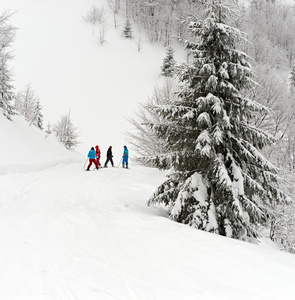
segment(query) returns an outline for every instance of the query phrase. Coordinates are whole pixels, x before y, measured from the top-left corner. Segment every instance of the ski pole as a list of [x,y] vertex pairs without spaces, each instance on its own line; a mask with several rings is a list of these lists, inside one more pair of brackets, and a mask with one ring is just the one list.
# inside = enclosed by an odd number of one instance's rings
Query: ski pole
[[83,167],[82,169],[84,169],[88,159],[88,157],[87,157]]
[[123,157],[122,157],[117,167],[117,169],[120,165]]

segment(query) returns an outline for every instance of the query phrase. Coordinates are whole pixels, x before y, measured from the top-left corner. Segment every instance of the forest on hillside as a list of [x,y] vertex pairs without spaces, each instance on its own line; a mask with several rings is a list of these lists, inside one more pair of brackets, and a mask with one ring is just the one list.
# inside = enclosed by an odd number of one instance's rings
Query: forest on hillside
[[[294,59],[295,43],[294,33],[295,29],[295,7],[278,1],[262,1],[252,0],[247,5],[239,3],[234,8],[235,14],[230,16],[228,23],[246,34],[248,42],[239,44],[240,50],[248,54],[251,65],[254,71],[256,84],[245,95],[270,109],[254,116],[251,120],[252,125],[261,129],[275,137],[275,143],[262,149],[264,155],[280,168],[280,175],[283,179],[280,183],[281,188],[294,199],[295,140],[294,136],[295,122],[294,116],[295,110],[295,63]],[[203,1],[158,1],[154,0],[146,1],[128,0],[121,4],[127,18],[135,24],[145,30],[150,42],[159,42],[171,50],[166,52],[177,67],[177,62],[173,61],[173,48],[177,43],[189,38],[192,42],[195,38],[188,32],[185,20],[188,16],[193,15],[200,19],[204,18]],[[135,145],[143,156],[165,152],[162,141],[157,140],[145,127],[139,125],[149,122],[149,118],[158,119],[158,123],[162,121],[152,109],[151,105],[165,104],[175,100],[176,84],[170,80],[162,89],[155,90],[153,96],[139,110],[137,117],[131,120],[137,130],[137,134],[129,134],[132,141],[136,140]],[[295,221],[294,217],[295,207],[291,205],[274,205],[275,216],[269,220],[266,234],[274,241],[279,243],[287,252],[295,253]],[[152,143],[154,148],[150,149]]]
[[[294,129],[293,119],[294,115],[295,81],[295,31],[295,6],[285,4],[279,1],[255,0],[249,1],[249,5],[239,4],[236,8],[236,15],[231,17],[230,24],[245,33],[249,42],[241,44],[241,50],[248,54],[256,75],[256,80],[258,84],[252,92],[256,101],[272,109],[271,117],[263,115],[255,121],[255,125],[265,128],[277,138],[279,151],[270,150],[269,154],[276,163],[291,171],[295,169],[295,148],[293,135]],[[124,13],[127,19],[133,20],[134,26],[138,26],[145,30],[150,42],[158,42],[164,45],[173,47],[177,41],[188,37],[187,29],[183,21],[190,14],[203,18],[202,6],[203,0],[173,0],[151,0],[147,1],[127,0],[109,0],[110,7],[117,7],[114,11]]]

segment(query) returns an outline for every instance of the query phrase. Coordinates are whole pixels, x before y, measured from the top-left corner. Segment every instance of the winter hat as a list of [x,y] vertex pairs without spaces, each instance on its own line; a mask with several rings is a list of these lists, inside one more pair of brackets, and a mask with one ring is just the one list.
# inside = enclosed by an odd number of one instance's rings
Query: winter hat
[[92,147],[91,150],[94,150],[94,147]]

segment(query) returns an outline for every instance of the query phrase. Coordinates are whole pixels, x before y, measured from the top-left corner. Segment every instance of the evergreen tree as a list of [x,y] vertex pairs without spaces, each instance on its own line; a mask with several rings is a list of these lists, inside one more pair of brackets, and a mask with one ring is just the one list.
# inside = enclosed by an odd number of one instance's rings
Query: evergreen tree
[[3,110],[3,114],[10,120],[11,120],[11,116],[15,114],[12,103],[15,97],[13,90],[14,88],[11,82],[12,81],[10,71],[8,68],[7,63],[7,59],[6,55],[2,50],[0,53],[0,106]]
[[131,23],[129,19],[126,19],[123,30],[123,33],[125,38],[130,38],[131,40],[133,36],[132,35],[132,27]]
[[206,18],[200,20],[193,16],[187,18],[186,23],[192,37],[191,41],[183,40],[185,47],[191,54],[191,64],[180,66],[178,77],[181,85],[177,100],[172,104],[154,106],[154,110],[166,119],[165,123],[150,122],[149,126],[163,143],[166,149],[170,149],[169,153],[152,157],[146,157],[146,161],[151,161],[161,169],[172,169],[167,181],[160,185],[147,204],[164,203],[169,209],[170,218],[203,230],[234,238],[245,239],[258,236],[257,225],[266,224],[272,213],[272,206],[278,203],[283,203],[287,198],[285,194],[277,188],[278,177],[277,168],[264,157],[260,151],[263,147],[274,142],[274,138],[262,130],[251,125],[251,118],[255,115],[267,110],[267,108],[242,95],[254,85],[252,70],[246,54],[237,49],[237,45],[245,40],[244,35],[238,30],[226,24],[227,18],[233,10],[225,4],[221,0],[205,3]]
[[161,74],[166,77],[171,77],[173,76],[175,71],[175,67],[174,52],[171,46],[167,48],[166,56],[163,61],[163,64],[161,68]]
[[291,71],[290,81],[292,89],[294,90],[295,88],[295,66],[294,66]]
[[41,111],[42,109],[40,104],[40,100],[38,99],[35,104],[34,111],[32,116],[31,123],[29,124],[33,124],[38,128],[42,130],[43,130],[43,115]]
[[36,95],[33,89],[32,88],[31,84],[28,84],[23,91],[18,92],[16,97],[15,104],[15,108],[20,114],[24,116],[26,121],[29,122],[30,125],[33,124],[37,127],[43,130],[43,116],[41,112],[42,108],[41,107],[39,98]]
[[72,149],[76,146],[77,146],[79,142],[77,141],[78,135],[76,132],[76,128],[74,127],[70,116],[70,112],[66,115],[62,116],[60,121],[54,126],[53,130],[61,143],[64,144],[67,149]]
[[47,129],[45,131],[46,134],[48,135],[52,134],[52,131],[50,122],[48,122],[47,127]]
[[11,15],[9,12],[4,12],[0,17],[0,106],[3,110],[3,114],[11,121],[11,116],[15,114],[12,103],[14,96],[11,74],[8,64],[12,57],[11,53],[9,50],[14,39],[15,33],[15,28],[10,24],[9,19]]

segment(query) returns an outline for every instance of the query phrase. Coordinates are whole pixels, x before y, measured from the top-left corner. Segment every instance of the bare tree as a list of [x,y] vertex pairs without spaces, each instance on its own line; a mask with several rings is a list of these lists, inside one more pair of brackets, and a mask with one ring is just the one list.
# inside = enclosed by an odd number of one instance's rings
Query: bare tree
[[287,77],[285,79],[278,75],[277,70],[266,65],[261,65],[256,68],[257,81],[259,82],[254,91],[254,98],[257,102],[271,108],[271,114],[263,114],[258,118],[255,119],[255,126],[266,130],[275,136],[279,140],[284,138],[293,119],[295,115],[295,108],[291,97]]
[[145,29],[150,42],[156,42],[161,41],[166,46],[170,45],[173,36],[180,37],[184,37],[187,31],[185,26],[178,21],[179,19],[183,19],[185,12],[199,14],[201,1],[181,0],[183,1],[159,0],[140,1],[134,0],[126,0],[126,16],[133,19],[133,21]]
[[164,153],[168,150],[164,148],[163,145],[155,135],[153,135],[149,129],[147,124],[152,120],[158,123],[162,123],[166,121],[153,110],[152,111],[151,106],[163,104],[167,104],[173,102],[176,98],[176,81],[171,78],[165,78],[162,86],[158,88],[154,88],[153,95],[149,98],[145,104],[140,104],[137,112],[134,117],[127,120],[132,124],[133,128],[132,132],[127,133],[127,138],[129,143],[133,146],[137,153],[140,157]]
[[143,44],[143,42],[141,37],[139,34],[136,44],[137,44],[137,48],[138,52],[141,52]]
[[105,24],[106,23],[102,23],[98,28],[97,31],[96,38],[100,45],[103,45],[106,41],[106,37],[105,39],[106,35],[107,28]]
[[114,24],[115,28],[117,28],[117,19],[116,17],[120,9],[120,0],[108,0],[109,7],[110,7],[113,12],[113,16]]
[[[282,250],[295,254],[295,203],[291,203],[288,205],[282,205],[273,207],[274,215],[270,220],[269,231],[269,238],[280,245]],[[294,170],[291,172],[283,172],[285,173],[280,175],[286,179],[282,184],[282,188],[294,199],[295,195],[295,189]]]
[[89,11],[88,11],[86,16],[84,18],[85,21],[92,24],[93,26],[93,36],[94,34],[94,28],[96,24],[100,24],[104,22],[105,14],[106,13],[104,7],[100,8],[98,8],[94,6],[93,5]]
[[103,22],[105,14],[106,13],[104,7],[100,8],[98,8],[94,6],[93,5],[89,11],[88,11],[86,16],[84,18],[85,21],[90,23],[94,25],[97,25],[95,24],[99,23]]

